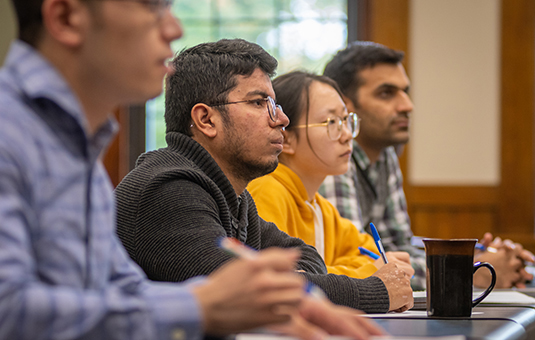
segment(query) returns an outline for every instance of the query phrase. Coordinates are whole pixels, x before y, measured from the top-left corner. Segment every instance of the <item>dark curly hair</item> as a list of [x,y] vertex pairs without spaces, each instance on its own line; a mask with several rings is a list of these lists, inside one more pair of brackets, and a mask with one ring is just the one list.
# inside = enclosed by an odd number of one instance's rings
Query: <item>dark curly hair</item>
[[[167,76],[166,81],[165,117],[167,132],[178,132],[191,136],[191,109],[198,103],[212,104],[226,102],[230,91],[237,86],[236,75],[242,75],[247,76],[252,74],[258,67],[270,77],[274,75],[278,62],[259,45],[240,39],[223,39],[216,42],[204,43],[182,51],[178,53],[172,62],[175,72]],[[217,108],[223,114],[227,113],[225,105]]]

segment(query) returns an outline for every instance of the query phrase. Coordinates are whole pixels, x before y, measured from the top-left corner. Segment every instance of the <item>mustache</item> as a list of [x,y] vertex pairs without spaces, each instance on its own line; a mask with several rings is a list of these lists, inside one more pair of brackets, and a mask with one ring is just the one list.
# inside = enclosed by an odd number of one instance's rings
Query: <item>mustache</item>
[[391,121],[391,123],[394,123],[400,121],[404,121],[410,119],[411,112],[399,112]]

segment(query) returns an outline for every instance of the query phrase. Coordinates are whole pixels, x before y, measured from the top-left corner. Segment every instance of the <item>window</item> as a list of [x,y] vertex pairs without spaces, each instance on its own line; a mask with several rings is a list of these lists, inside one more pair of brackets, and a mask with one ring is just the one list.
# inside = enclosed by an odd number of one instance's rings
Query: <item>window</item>
[[[224,38],[242,38],[259,44],[279,61],[278,74],[282,74],[295,69],[303,69],[321,73],[325,64],[334,53],[345,46],[347,39],[347,10],[348,4],[346,0],[273,0],[269,1],[243,0],[176,0],[172,10],[180,18],[185,30],[183,38],[173,43],[173,50],[178,51],[202,42],[215,41]],[[164,95],[149,101],[146,105],[146,151],[165,146]]]

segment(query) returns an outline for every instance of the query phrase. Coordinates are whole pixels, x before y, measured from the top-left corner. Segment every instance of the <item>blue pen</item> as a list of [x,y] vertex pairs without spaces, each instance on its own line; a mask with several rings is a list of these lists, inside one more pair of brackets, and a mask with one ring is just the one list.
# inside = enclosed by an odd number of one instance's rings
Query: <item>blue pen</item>
[[368,256],[374,260],[375,260],[379,259],[379,255],[375,254],[375,253],[367,249],[362,247],[358,247],[359,250],[362,255],[364,255]]
[[370,228],[377,247],[382,258],[385,264],[389,263],[388,262],[383,245],[382,244],[381,239],[377,230],[373,223],[370,223]]

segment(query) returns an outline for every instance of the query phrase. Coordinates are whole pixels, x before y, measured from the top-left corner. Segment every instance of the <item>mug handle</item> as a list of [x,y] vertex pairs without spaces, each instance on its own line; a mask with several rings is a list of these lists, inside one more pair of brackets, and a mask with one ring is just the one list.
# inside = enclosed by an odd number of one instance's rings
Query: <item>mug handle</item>
[[472,307],[474,307],[478,305],[493,289],[495,285],[496,281],[496,273],[493,267],[490,263],[484,262],[477,262],[475,263],[474,264],[474,268],[473,273],[474,273],[479,269],[483,267],[487,267],[491,273],[492,279],[491,283],[487,289],[478,297],[474,300],[472,302]]

